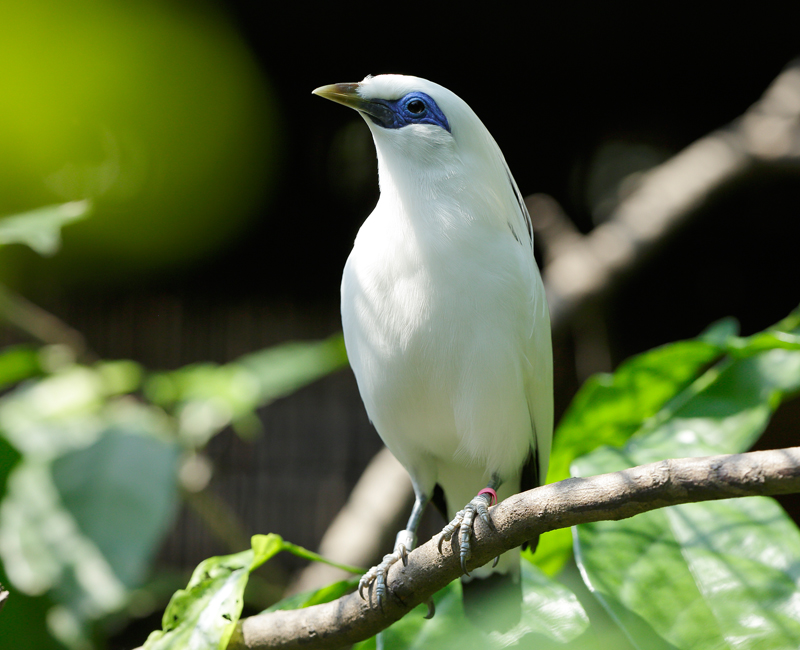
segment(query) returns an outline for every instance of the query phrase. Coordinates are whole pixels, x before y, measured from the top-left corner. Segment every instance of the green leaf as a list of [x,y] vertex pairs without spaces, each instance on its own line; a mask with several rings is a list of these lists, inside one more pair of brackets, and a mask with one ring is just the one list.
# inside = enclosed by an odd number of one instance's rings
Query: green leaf
[[201,563],[195,570],[185,590],[180,590],[174,594],[163,616],[163,629],[150,634],[144,646],[145,650],[224,650],[241,615],[244,591],[251,572],[283,548],[283,540],[277,535],[256,535],[251,540],[252,548],[233,555],[209,558]]
[[747,647],[762,650],[800,647],[800,613],[796,604],[800,598],[800,532],[778,503],[766,496],[687,505],[666,510],[671,530],[681,548],[682,555],[707,605],[720,625],[725,639],[734,648]]
[[254,535],[251,539],[251,544],[254,554],[250,569],[254,570],[273,557],[278,553],[285,549],[287,543],[277,534],[272,533],[268,534]]
[[626,448],[636,465],[669,458],[744,452],[758,439],[782,399],[800,390],[800,352],[775,349],[744,358],[729,360],[709,370],[674,402],[644,424]]
[[177,445],[163,442],[144,433],[117,428],[110,430],[91,446],[70,452],[55,460],[52,467],[53,479],[65,508],[74,518],[82,532],[95,544],[120,580],[129,589],[140,586],[146,577],[153,555],[175,516],[178,500],[176,477],[179,453]]
[[60,232],[62,227],[70,223],[87,217],[91,210],[91,203],[87,200],[48,206],[21,214],[6,217],[0,220],[0,245],[19,243],[25,244],[41,255],[46,256],[54,254],[60,246],[61,240]]
[[362,574],[366,572],[365,569],[335,562],[332,561],[316,553],[289,542],[284,542],[284,550],[285,550],[297,556],[311,561],[320,562],[340,569],[347,572],[355,574]]
[[665,345],[632,358],[623,363],[613,375],[601,374],[591,377],[580,390],[562,419],[555,434],[552,458],[547,476],[550,483],[570,477],[569,466],[573,460],[604,444],[621,447],[641,426],[643,421],[652,416],[696,378],[700,370],[719,356],[720,348],[699,339]]
[[[640,649],[659,647],[653,640],[653,631],[674,647],[701,650],[705,648],[787,648],[800,646],[800,614],[796,605],[800,597],[800,532],[776,502],[762,497],[683,505],[645,513],[620,522],[599,522],[578,527],[578,558],[591,589]],[[619,450],[605,450],[592,455],[592,470],[615,471],[633,463]]]
[[[735,322],[725,320],[710,328],[695,340],[677,342],[659,347],[623,362],[614,374],[598,374],[588,379],[576,396],[559,424],[554,436],[553,451],[548,472],[548,482],[557,482],[570,476],[569,468],[573,460],[603,445],[621,446],[639,429],[644,421],[655,414],[668,402],[673,399],[693,381],[699,372],[719,355],[723,344],[735,330]],[[534,556],[528,550],[522,553],[549,575],[554,575],[560,571],[572,554],[572,535],[566,528],[542,534]]]
[[4,437],[0,434],[0,499],[6,493],[6,482],[9,475],[15,465],[19,462],[22,457],[20,453],[15,448],[10,445]]
[[286,610],[299,609],[335,600],[356,588],[358,585],[359,579],[339,581],[317,590],[311,590],[304,592],[285,598],[266,609],[265,612],[269,612],[281,610]]
[[[589,624],[588,617],[574,594],[565,587],[549,578],[529,562],[521,562],[521,573],[523,600],[521,621],[506,633],[483,631],[470,622],[464,614],[460,579],[456,580],[434,596],[436,615],[430,620],[423,619],[427,609],[423,604],[381,633],[383,647],[410,650],[435,648],[445,650],[497,649],[516,647],[536,647],[549,640],[562,644],[573,640],[585,632]],[[372,648],[367,641],[355,648]]]
[[552,579],[530,562],[526,561],[522,563],[522,574],[523,602],[521,623],[511,631],[503,635],[503,639],[510,644],[512,640],[533,633],[561,643],[566,643],[583,634],[588,627],[589,620],[583,608],[575,596],[568,588]]
[[342,334],[338,333],[322,341],[314,342],[295,342],[287,343],[241,357],[237,363],[251,371],[258,382],[260,404],[285,396],[333,371],[343,367],[348,363]]
[[130,587],[137,586],[145,576],[150,561],[174,515],[177,499],[176,480],[178,447],[169,437],[168,423],[160,411],[126,397],[113,397],[114,386],[125,373],[119,365],[103,364],[97,368],[72,366],[54,375],[19,386],[0,400],[0,430],[20,455],[8,477],[7,490],[0,505],[0,556],[15,587],[28,595],[48,594],[53,601],[64,606],[50,617],[70,634],[86,632],[88,622],[121,609],[127,602]]
[[204,364],[189,366],[173,372],[154,375],[145,382],[145,393],[150,400],[166,408],[175,410],[179,416],[181,431],[190,444],[202,446],[210,437],[232,423],[241,432],[250,431],[259,424],[252,416],[254,410],[307,384],[345,365],[347,361],[341,333],[323,341],[288,343],[244,356],[226,365]]
[[[591,377],[580,390],[562,419],[555,433],[548,482],[555,482],[570,476],[570,463],[602,445],[621,446],[634,435],[644,435],[647,431],[660,430],[661,434],[648,439],[640,447],[651,452],[638,459],[639,464],[669,457],[720,453],[748,448],[765,427],[780,394],[796,392],[800,386],[797,370],[800,360],[794,347],[800,326],[799,309],[766,332],[743,339],[737,336],[738,326],[735,320],[728,318],[713,324],[696,339],[665,345],[627,360],[612,375],[602,374]],[[533,560],[551,576],[560,571],[572,552],[572,536],[562,529],[543,534]],[[708,430],[704,417],[695,418],[692,410],[698,408],[716,408],[719,421]],[[725,350],[733,355],[699,376]],[[677,437],[684,441],[679,450],[669,443]],[[675,413],[688,401],[692,407]],[[692,451],[689,438],[698,441]],[[693,399],[699,393],[703,394],[699,401]],[[707,432],[694,431],[694,426]]]
[[189,648],[200,650],[224,650],[241,614],[244,593],[253,560],[252,549],[234,555],[210,558],[201,563],[195,570],[186,589],[174,593],[162,619],[163,630],[151,633],[144,646],[145,650],[182,650]]
[[[650,512],[619,522],[600,522],[577,527],[577,557],[590,587],[639,648],[653,648],[653,632],[677,648],[773,648],[796,647],[800,644],[800,611],[791,604],[800,600],[798,569],[800,565],[800,533],[780,508],[770,499],[747,499],[713,503],[691,504]],[[774,348],[727,360],[710,370],[644,424],[623,450],[601,448],[573,463],[573,473],[583,476],[613,471],[671,457],[697,456],[746,451],[758,438],[781,399],[800,390],[800,352],[783,348],[781,337],[776,337]],[[760,347],[766,339],[756,336]]]
[[[584,575],[587,585],[613,618],[621,625],[634,645],[642,650],[665,647],[665,640],[678,648],[726,648],[721,642],[722,630],[704,600],[686,563],[682,560],[680,547],[670,533],[666,514],[662,509],[617,522],[606,521],[577,527],[576,559]],[[625,469],[631,461],[619,450],[606,449],[578,461],[581,471],[600,473]]]

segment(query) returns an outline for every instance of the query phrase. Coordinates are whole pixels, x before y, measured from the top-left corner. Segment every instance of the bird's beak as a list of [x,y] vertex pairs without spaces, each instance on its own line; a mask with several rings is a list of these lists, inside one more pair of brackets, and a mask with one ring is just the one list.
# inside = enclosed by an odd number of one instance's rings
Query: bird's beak
[[359,83],[338,83],[319,87],[311,92],[314,94],[354,109],[369,116],[377,124],[384,125],[391,121],[391,111],[382,103],[365,99],[358,94]]
[[358,95],[359,83],[340,83],[322,86],[312,91],[312,94],[314,94],[357,110],[364,110],[364,107],[370,103]]

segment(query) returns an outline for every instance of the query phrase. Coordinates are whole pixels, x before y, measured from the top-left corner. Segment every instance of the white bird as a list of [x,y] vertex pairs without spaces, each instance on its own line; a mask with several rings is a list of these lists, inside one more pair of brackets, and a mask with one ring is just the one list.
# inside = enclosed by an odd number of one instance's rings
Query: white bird
[[[410,474],[416,498],[406,529],[398,534],[394,551],[362,578],[360,590],[374,582],[379,605],[385,597],[388,567],[405,557],[416,543],[416,532],[424,507],[442,491],[450,520],[439,539],[448,541],[459,525],[460,557],[465,575],[470,554],[470,538],[476,514],[491,525],[487,509],[496,494],[501,499],[544,482],[550,453],[553,423],[552,355],[549,315],[543,285],[534,259],[531,220],[500,149],[481,121],[464,101],[441,85],[414,76],[380,75],[355,83],[327,85],[312,92],[360,111],[371,131],[377,152],[381,198],[359,231],[344,270],[341,288],[341,311],[346,348],[366,410],[383,441]],[[519,552],[505,553],[496,566],[472,572],[479,577],[498,571],[519,582]]]

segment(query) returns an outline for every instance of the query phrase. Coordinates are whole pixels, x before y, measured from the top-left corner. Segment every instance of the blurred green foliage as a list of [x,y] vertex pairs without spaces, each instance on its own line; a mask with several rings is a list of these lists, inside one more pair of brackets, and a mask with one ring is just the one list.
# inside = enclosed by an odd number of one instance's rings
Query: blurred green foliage
[[[341,333],[321,342],[294,342],[250,354],[225,365],[204,364],[155,374],[128,360],[78,363],[79,352],[65,343],[16,346],[0,351],[0,387],[7,390],[0,400],[0,580],[11,593],[0,614],[0,637],[4,644],[34,649],[65,646],[77,650],[95,647],[91,639],[103,639],[106,620],[118,624],[140,609],[151,575],[154,554],[174,522],[181,497],[206,489],[211,463],[198,461],[209,439],[231,425],[249,434],[255,433],[255,410],[347,364]],[[58,246],[60,228],[86,213],[87,204],[68,203],[9,217],[0,222],[0,245],[23,243],[50,254]],[[0,316],[36,337],[39,318],[52,319],[0,284]],[[310,558],[319,557],[282,542],[280,547]],[[238,577],[243,589],[247,575]]]
[[198,259],[235,237],[266,199],[273,184],[279,140],[278,116],[269,86],[244,43],[219,8],[205,1],[149,0],[128,3],[105,0],[0,0],[0,142],[0,214],[28,211],[42,205],[90,199],[95,207],[94,217],[68,230],[63,255],[45,260],[21,248],[5,251],[0,264],[0,277],[18,287],[58,283],[113,282]]

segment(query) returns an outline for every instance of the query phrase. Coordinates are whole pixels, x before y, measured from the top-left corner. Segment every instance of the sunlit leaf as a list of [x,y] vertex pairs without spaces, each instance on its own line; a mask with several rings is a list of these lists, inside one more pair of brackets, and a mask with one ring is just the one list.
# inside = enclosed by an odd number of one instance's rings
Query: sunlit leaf
[[[617,522],[606,521],[578,527],[576,558],[590,588],[612,617],[623,627],[634,644],[641,650],[663,647],[668,642],[678,648],[724,648],[720,626],[705,602],[688,567],[681,557],[681,549],[669,530],[666,514],[662,509]],[[599,473],[627,468],[629,462],[621,451],[608,449],[576,462],[582,471]]]
[[250,370],[259,382],[259,393],[262,404],[286,395],[315,380],[347,364],[347,358],[342,335],[338,333],[320,342],[293,342],[270,348],[241,357],[237,363]]
[[61,228],[70,223],[85,218],[91,211],[91,202],[84,200],[49,206],[21,214],[10,216],[0,219],[0,245],[16,243],[21,243],[27,245],[38,253],[45,256],[54,254],[59,248],[61,241]]
[[162,624],[164,630],[151,633],[143,647],[147,650],[181,650],[188,648],[199,650],[224,650],[241,613],[243,602],[243,594],[247,583],[254,552],[249,550],[235,555],[210,558],[198,566],[185,590],[180,590],[174,594],[164,614]]
[[[772,499],[748,499],[713,503],[691,504],[643,514],[620,522],[601,522],[578,526],[578,560],[594,593],[640,648],[654,648],[653,631],[677,648],[786,648],[800,645],[800,572],[800,532]],[[775,348],[726,361],[710,370],[647,422],[622,450],[604,447],[574,462],[573,473],[583,476],[613,471],[666,458],[744,452],[758,438],[781,399],[800,390],[800,352],[786,349],[780,336],[775,338]]]
[[550,578],[530,562],[525,561],[521,564],[523,597],[522,619],[519,625],[502,636],[500,640],[504,647],[511,646],[512,640],[519,639],[533,633],[561,643],[566,643],[580,636],[589,627],[589,620],[583,608],[573,593],[563,585]]
[[[580,390],[562,419],[555,434],[548,483],[568,478],[570,462],[602,445],[621,446],[633,435],[658,430],[667,447],[662,449],[658,434],[642,444],[652,452],[642,463],[668,457],[722,453],[715,445],[715,439],[727,440],[729,449],[746,449],[765,427],[775,405],[769,399],[776,392],[795,392],[798,388],[796,342],[800,321],[800,309],[767,331],[745,338],[737,337],[738,324],[730,318],[715,323],[694,340],[665,345],[627,360],[613,375],[603,374],[592,376]],[[533,560],[551,576],[561,569],[571,553],[572,539],[568,531],[562,529],[543,534]],[[707,404],[714,402],[719,416],[723,417],[725,409],[733,410],[730,418],[724,418],[708,432],[708,445],[693,427],[707,428],[702,417],[694,422],[691,410],[674,412],[701,391]],[[732,359],[708,370],[698,379],[701,372],[724,351],[733,352],[738,364],[727,370]],[[682,436],[682,453],[669,448],[674,436]],[[693,452],[689,448],[691,438],[699,443]],[[747,379],[751,374],[760,378],[749,384]]]
[[[548,475],[548,482],[557,482],[570,476],[569,468],[573,460],[603,445],[621,446],[641,427],[643,422],[655,414],[694,380],[700,371],[720,354],[721,347],[735,331],[735,323],[726,319],[706,331],[698,339],[665,345],[632,358],[623,363],[614,374],[598,374],[588,379],[575,397],[556,430]],[[522,553],[549,575],[555,575],[564,565],[572,554],[572,536],[568,529],[561,529],[542,534],[534,556],[528,550]]]
[[251,572],[282,549],[282,539],[277,535],[259,535],[253,537],[251,549],[233,555],[209,558],[201,563],[195,570],[186,588],[175,593],[163,615],[162,630],[151,633],[144,646],[145,650],[224,650],[242,612],[244,590]]
[[657,412],[695,379],[702,368],[719,356],[721,350],[703,339],[679,342],[659,347],[627,360],[612,374],[600,374],[592,376],[582,387],[562,419],[555,434],[552,458],[548,472],[548,482],[555,482],[570,477],[569,467],[572,460],[604,444],[619,446],[625,443],[641,426],[643,422]]
[[707,605],[720,625],[725,639],[734,648],[780,649],[800,646],[800,532],[778,503],[766,496],[698,504],[689,504],[666,510],[670,528],[680,546],[683,557]]
[[[790,648],[800,644],[800,532],[777,503],[767,498],[750,498],[684,505],[650,512],[619,522],[602,522],[578,527],[578,559],[596,595],[640,649],[659,647],[652,638],[654,631],[675,647],[688,649],[719,648]],[[633,461],[617,450],[592,453],[590,470],[612,471],[626,467]]]

